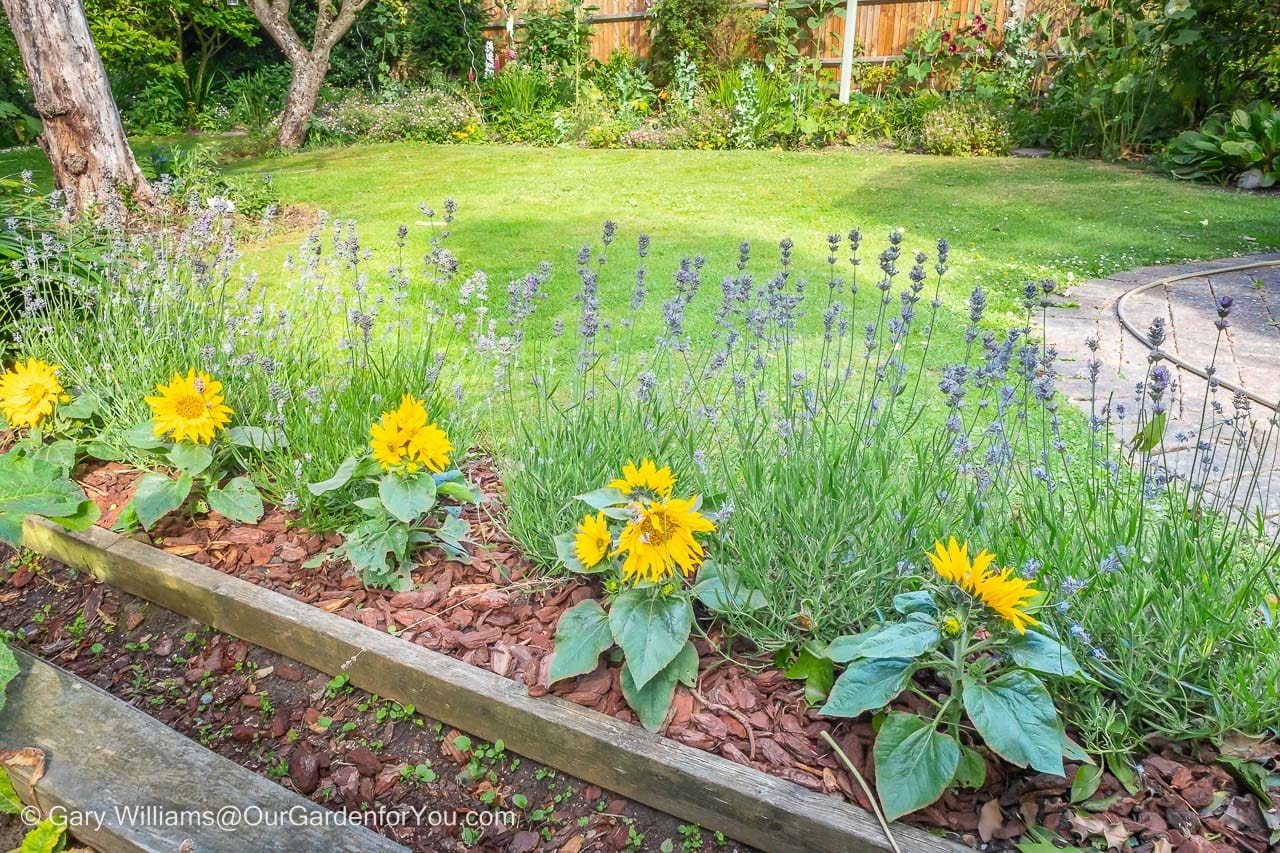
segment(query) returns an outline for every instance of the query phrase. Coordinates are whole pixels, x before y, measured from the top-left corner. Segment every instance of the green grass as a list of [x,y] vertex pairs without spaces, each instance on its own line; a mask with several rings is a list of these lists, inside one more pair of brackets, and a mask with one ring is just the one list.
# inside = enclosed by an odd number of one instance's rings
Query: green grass
[[[634,237],[643,231],[653,238],[649,267],[654,290],[664,295],[679,258],[702,253],[710,259],[704,280],[711,286],[731,270],[740,240],[752,241],[758,261],[771,259],[782,236],[795,240],[798,270],[824,275],[825,235],[861,227],[872,264],[890,229],[905,228],[904,258],[944,237],[952,243],[952,271],[943,297],[953,304],[980,283],[992,298],[988,319],[999,327],[1017,322],[1017,290],[1025,280],[1052,277],[1062,282],[1108,274],[1138,266],[1226,256],[1280,247],[1280,196],[1247,194],[1173,181],[1152,172],[1088,161],[999,158],[945,158],[875,151],[618,151],[486,146],[444,146],[407,143],[309,151],[300,154],[238,161],[229,167],[232,173],[273,175],[284,201],[358,221],[362,240],[379,261],[390,258],[397,225],[409,225],[411,251],[433,231],[417,207],[423,201],[438,211],[445,196],[455,197],[460,208],[450,244],[467,268],[486,270],[496,287],[548,260],[553,264],[552,297],[540,311],[544,323],[576,314],[573,255],[586,243],[597,244],[601,223],[613,218],[621,229],[612,257],[634,259]],[[301,237],[296,229],[246,248],[246,262],[271,281]],[[624,304],[631,285],[630,267],[602,277],[601,296],[605,306]],[[0,153],[0,174],[27,168],[48,174],[38,149]],[[705,315],[690,318],[692,332],[701,331]]]
[[[714,273],[728,269],[743,238],[769,254],[784,235],[795,240],[802,269],[822,270],[826,234],[859,226],[876,252],[890,229],[906,228],[905,249],[929,249],[940,236],[953,245],[952,286],[965,292],[979,282],[995,294],[1007,293],[1029,278],[1103,275],[1136,266],[1251,252],[1280,245],[1280,196],[1255,196],[1180,183],[1149,173],[1094,162],[997,158],[954,159],[880,152],[777,152],[617,151],[397,144],[309,152],[282,159],[242,161],[234,171],[274,174],[283,199],[359,221],[364,241],[376,250],[393,242],[396,225],[421,223],[420,200],[438,208],[445,195],[457,199],[460,213],[451,244],[466,265],[483,268],[499,283],[548,259],[557,267],[559,309],[572,312],[573,254],[586,242],[595,242],[604,219],[617,220],[625,247],[642,231],[653,236],[652,272],[661,277],[684,255],[707,254]],[[284,235],[249,257],[268,264],[279,260],[296,241]]]

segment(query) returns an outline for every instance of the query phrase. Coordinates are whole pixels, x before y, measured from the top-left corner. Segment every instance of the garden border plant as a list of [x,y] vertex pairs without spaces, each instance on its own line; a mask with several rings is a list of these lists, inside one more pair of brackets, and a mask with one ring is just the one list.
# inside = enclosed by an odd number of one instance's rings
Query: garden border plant
[[[660,726],[677,682],[690,680],[691,600],[701,600],[728,631],[806,682],[806,696],[849,715],[882,707],[907,686],[907,677],[926,662],[954,689],[925,698],[937,703],[935,727],[891,715],[884,760],[924,747],[937,773],[907,794],[888,785],[879,792],[890,814],[926,804],[961,772],[960,757],[986,748],[1018,764],[1061,772],[1061,752],[1077,756],[1038,677],[1028,673],[1053,656],[1052,676],[1077,679],[1058,697],[1089,748],[1120,776],[1136,738],[1154,732],[1179,739],[1257,732],[1277,687],[1264,668],[1280,640],[1274,633],[1275,583],[1267,572],[1280,547],[1262,533],[1227,521],[1230,506],[1203,489],[1223,437],[1275,441],[1276,422],[1255,426],[1246,405],[1229,411],[1215,398],[1202,426],[1201,465],[1183,480],[1164,470],[1165,413],[1176,390],[1161,351],[1162,323],[1152,324],[1150,368],[1135,401],[1136,438],[1122,446],[1116,423],[1124,417],[1105,400],[1085,423],[1060,412],[1057,354],[1033,334],[1057,291],[1053,281],[1028,282],[1021,324],[999,334],[984,323],[988,294],[975,287],[961,317],[963,349],[956,361],[935,347],[934,330],[954,318],[939,296],[952,250],[946,240],[911,253],[899,230],[871,266],[863,264],[861,231],[827,237],[827,270],[811,283],[794,269],[794,243],[779,241],[777,261],[764,276],[747,242],[722,283],[711,329],[695,334],[686,322],[693,301],[704,291],[705,257],[684,258],[648,326],[643,309],[654,301],[646,262],[649,240],[638,235],[634,290],[616,322],[601,301],[600,278],[617,267],[617,225],[605,223],[600,249],[580,251],[577,334],[539,329],[536,311],[545,293],[546,269],[510,282],[505,316],[492,317],[484,275],[462,276],[459,260],[433,239],[424,284],[428,328],[466,340],[466,366],[495,384],[480,408],[497,437],[513,528],[544,566],[603,571],[613,613],[581,604],[558,630],[554,677],[592,670],[600,654],[616,642],[623,648],[625,695],[648,727]],[[23,344],[68,366],[76,388],[91,389],[103,356],[120,343],[104,334],[83,344],[92,359],[58,339],[82,320],[80,311],[102,311],[107,330],[138,308],[167,325],[173,349],[128,366],[131,389],[150,388],[156,377],[188,370],[151,404],[165,416],[164,397],[176,394],[195,401],[183,418],[210,428],[182,436],[163,422],[148,426],[150,436],[214,438],[228,424],[213,382],[186,366],[209,364],[238,372],[250,408],[288,441],[262,447],[264,486],[288,509],[306,508],[341,530],[357,515],[370,514],[368,533],[349,537],[345,552],[369,551],[367,582],[392,583],[408,564],[414,534],[446,529],[449,516],[433,516],[435,496],[454,481],[425,476],[447,474],[449,441],[429,422],[428,407],[448,411],[436,388],[445,359],[432,350],[435,337],[398,349],[413,318],[395,310],[410,297],[404,265],[393,266],[384,291],[363,270],[366,255],[349,223],[331,229],[336,261],[327,267],[312,235],[299,264],[309,282],[329,271],[347,278],[341,315],[315,320],[314,330],[338,327],[344,373],[325,389],[309,387],[313,338],[294,338],[279,306],[246,303],[247,318],[222,307],[231,277],[228,234],[207,214],[189,230],[192,269],[175,272],[172,260],[154,247],[121,246],[114,268],[125,293],[103,301],[76,302],[69,318],[30,305]],[[8,456],[31,458],[45,452],[40,426],[63,408],[61,373],[5,374],[6,417],[24,424],[35,447]],[[922,573],[914,562],[930,542],[961,534],[984,543],[1018,568],[989,573],[940,555],[935,574]],[[128,393],[98,393],[83,431],[57,451],[67,469],[80,450],[110,445],[113,409],[137,410]],[[1011,742],[1006,727],[984,718],[1023,704],[1043,723],[1029,740]],[[335,463],[367,428],[381,473],[357,456]],[[207,468],[214,454],[191,441],[175,459],[180,468]],[[343,419],[340,445],[308,428],[328,409]],[[1028,638],[975,617],[978,600],[1016,628],[1044,624]],[[867,668],[885,672],[880,692],[846,695]],[[337,490],[357,481],[378,494],[349,502]],[[673,498],[676,477],[706,502]],[[582,519],[573,512],[574,493],[597,512]],[[1257,471],[1235,470],[1246,489],[1257,487]],[[627,457],[623,477],[591,493]],[[395,338],[375,343],[372,330],[384,322]],[[1232,305],[1219,305],[1219,334],[1225,334]],[[375,388],[350,388],[353,377],[376,377]],[[431,535],[460,552],[461,537]],[[887,625],[891,599],[905,618]],[[961,781],[977,778],[968,756]],[[316,484],[303,498],[288,486]]]
[[[861,809],[708,753],[645,733],[632,725],[553,697],[530,698],[520,684],[244,581],[99,528],[76,533],[32,516],[25,526],[24,545],[48,557],[86,571],[104,582],[249,642],[271,649],[322,671],[348,675],[350,683],[486,739],[503,739],[508,749],[667,812],[755,846],[782,851],[890,850],[879,824]],[[949,853],[961,848],[920,829],[895,824],[893,834],[916,850]]]

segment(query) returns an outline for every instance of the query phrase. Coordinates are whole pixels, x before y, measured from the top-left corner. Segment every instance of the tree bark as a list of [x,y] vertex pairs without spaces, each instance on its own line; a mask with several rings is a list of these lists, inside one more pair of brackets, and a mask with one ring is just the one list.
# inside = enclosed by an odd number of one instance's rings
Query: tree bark
[[250,7],[260,23],[280,48],[292,65],[292,80],[287,96],[277,143],[283,149],[297,148],[305,141],[306,125],[314,109],[330,60],[331,50],[352,26],[358,14],[371,0],[342,0],[340,7],[335,5],[333,0],[318,0],[315,33],[310,49],[304,44],[288,20],[290,0],[248,0]]
[[321,60],[306,59],[293,63],[291,83],[286,98],[277,143],[282,148],[297,148],[305,142],[307,124],[316,104],[328,65],[328,56]]
[[99,53],[90,34],[81,0],[2,0],[34,97],[36,112],[44,124],[39,142],[52,167],[57,187],[67,193],[69,210],[83,212],[112,202],[120,195],[132,196],[132,200],[144,208],[151,206],[155,198],[130,149]]

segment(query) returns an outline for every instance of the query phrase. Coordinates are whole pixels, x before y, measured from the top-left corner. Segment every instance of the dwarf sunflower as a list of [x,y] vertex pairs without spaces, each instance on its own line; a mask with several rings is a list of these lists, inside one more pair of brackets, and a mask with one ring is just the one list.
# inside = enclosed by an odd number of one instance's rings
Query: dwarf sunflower
[[653,498],[670,499],[676,480],[670,468],[665,466],[659,469],[652,460],[643,459],[638,467],[630,460],[622,469],[622,477],[609,482],[608,487],[617,489],[629,498]]
[[416,473],[423,466],[436,473],[442,473],[449,464],[449,455],[454,449],[443,430],[433,423],[429,423],[425,404],[409,394],[404,394],[398,408],[384,412],[379,421],[371,425],[371,447],[374,459],[379,462],[384,470],[400,470],[410,474]]
[[185,377],[175,372],[168,385],[157,385],[157,396],[146,397],[145,402],[152,408],[154,419],[153,432],[157,438],[168,434],[176,441],[188,440],[200,444],[209,444],[219,431],[225,427],[234,412],[223,403],[222,384],[203,372],[198,373],[192,368]]
[[940,541],[935,543],[935,551],[926,554],[940,576],[962,588],[1010,623],[1021,635],[1028,624],[1034,626],[1040,624],[1023,609],[1038,592],[1028,580],[1014,576],[1011,568],[998,573],[988,570],[996,557],[985,550],[979,552],[971,562],[968,556],[968,541],[961,545],[952,537],[945,548]]
[[674,499],[650,504],[637,503],[631,504],[636,517],[624,529],[618,539],[618,544],[611,555],[628,554],[622,566],[623,578],[656,582],[673,575],[677,566],[686,577],[702,563],[705,551],[693,536],[697,532],[712,532],[716,529],[713,523],[694,508],[697,497],[691,500]]
[[59,367],[31,357],[25,362],[15,362],[12,369],[0,375],[0,408],[9,424],[15,427],[36,428],[47,417],[52,415],[55,404],[63,400],[63,389],[57,377]]
[[587,514],[577,527],[575,539],[575,554],[584,567],[589,568],[596,566],[606,557],[612,544],[612,535],[609,530],[607,517],[602,511],[594,516]]
[[961,546],[953,536],[945,548],[940,541],[935,543],[935,552],[925,553],[940,576],[960,586],[968,591],[973,592],[971,579],[985,572],[996,557],[985,550],[979,552],[971,562],[968,555],[968,541]]
[[1013,568],[1008,568],[999,573],[986,572],[974,579],[973,594],[989,608],[1011,623],[1019,634],[1025,634],[1026,625],[1039,626],[1038,621],[1031,617],[1023,609],[1038,592],[1028,580],[1013,575]]

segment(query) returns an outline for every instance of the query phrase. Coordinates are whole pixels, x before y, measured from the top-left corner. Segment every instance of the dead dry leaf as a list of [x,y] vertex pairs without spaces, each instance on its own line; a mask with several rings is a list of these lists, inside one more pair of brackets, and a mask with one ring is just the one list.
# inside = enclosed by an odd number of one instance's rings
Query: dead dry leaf
[[1106,816],[1082,816],[1073,812],[1070,817],[1070,822],[1073,832],[1083,840],[1091,836],[1101,836],[1109,849],[1122,849],[1132,834],[1121,823],[1108,820]]
[[982,842],[991,842],[995,832],[1003,826],[1004,819],[998,798],[985,802],[980,811],[977,829]]
[[1259,762],[1276,761],[1280,762],[1280,743],[1270,738],[1255,738],[1239,733],[1234,733],[1224,737],[1217,745],[1223,754],[1235,757],[1247,761]]
[[28,787],[34,789],[42,778],[45,771],[45,756],[41,750],[29,747],[17,750],[0,750],[0,766],[7,770],[14,768],[24,768],[29,769]]

